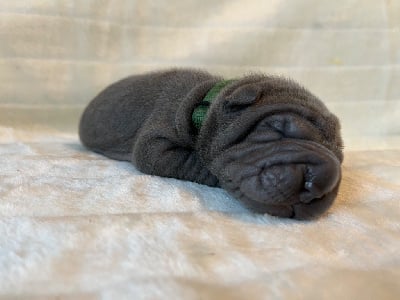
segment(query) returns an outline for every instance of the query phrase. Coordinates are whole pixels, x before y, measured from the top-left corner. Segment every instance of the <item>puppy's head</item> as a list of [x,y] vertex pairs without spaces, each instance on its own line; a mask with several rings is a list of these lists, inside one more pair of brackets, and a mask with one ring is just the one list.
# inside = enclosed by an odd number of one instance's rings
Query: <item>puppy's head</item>
[[299,219],[309,219],[319,216],[330,206],[337,194],[341,176],[340,165],[343,159],[340,126],[337,118],[329,112],[325,105],[312,94],[294,82],[286,79],[263,76],[250,76],[236,82],[223,89],[210,108],[209,114],[200,132],[198,141],[199,149],[209,168],[218,178],[221,186],[258,212],[284,217],[291,217]]

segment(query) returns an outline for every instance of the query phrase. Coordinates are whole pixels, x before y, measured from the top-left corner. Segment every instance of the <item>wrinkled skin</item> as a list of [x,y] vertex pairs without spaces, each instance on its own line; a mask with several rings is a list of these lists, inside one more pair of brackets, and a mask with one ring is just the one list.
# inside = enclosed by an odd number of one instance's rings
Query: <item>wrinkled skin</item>
[[206,159],[212,173],[216,174],[222,187],[257,211],[284,217],[292,217],[300,219],[309,219],[320,215],[331,205],[336,196],[341,179],[342,143],[339,131],[339,122],[317,98],[293,82],[278,78],[264,77],[249,77],[248,84],[241,82],[223,91],[213,108],[214,120],[204,125],[210,131],[202,137],[212,136],[213,143],[207,146],[207,140],[199,140],[199,149],[203,149],[202,154]]
[[327,210],[336,197],[341,178],[342,144],[338,119],[328,111],[324,104],[309,92],[291,80],[261,75],[244,77],[225,87],[211,105],[200,131],[196,131],[191,122],[191,114],[210,88],[221,79],[205,72],[190,70],[173,70],[131,77],[111,85],[96,97],[85,110],[80,123],[80,136],[84,146],[114,159],[129,160],[140,170],[145,173],[176,178],[224,188],[256,212],[299,219],[309,219],[317,217]]

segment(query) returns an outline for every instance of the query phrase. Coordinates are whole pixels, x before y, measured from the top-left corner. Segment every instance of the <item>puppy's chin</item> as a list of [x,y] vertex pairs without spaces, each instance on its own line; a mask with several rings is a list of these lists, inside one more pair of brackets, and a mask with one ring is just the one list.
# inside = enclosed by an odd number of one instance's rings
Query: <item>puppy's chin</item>
[[227,156],[231,158],[226,164],[221,173],[221,185],[236,197],[240,199],[252,209],[260,213],[267,213],[275,216],[302,219],[311,219],[317,217],[329,208],[336,196],[341,177],[340,161],[329,149],[317,143],[304,140],[285,140],[268,143],[264,145],[256,145],[233,149]]
[[279,217],[288,218],[293,218],[299,220],[309,220],[314,219],[322,215],[332,204],[337,195],[338,189],[338,185],[334,190],[328,193],[321,198],[314,199],[309,203],[297,203],[285,205],[284,204],[280,205],[267,204],[260,202],[251,200],[246,197],[242,197],[243,203],[250,209],[258,213],[266,213],[270,215]]

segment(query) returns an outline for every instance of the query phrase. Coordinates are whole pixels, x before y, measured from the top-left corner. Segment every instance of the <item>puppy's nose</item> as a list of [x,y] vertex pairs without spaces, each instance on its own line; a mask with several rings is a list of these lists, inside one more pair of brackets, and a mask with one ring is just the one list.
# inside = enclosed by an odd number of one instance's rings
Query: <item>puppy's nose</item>
[[304,180],[304,185],[303,190],[300,194],[299,200],[303,203],[309,203],[315,199],[319,199],[328,193],[332,191],[337,184],[340,178],[340,164],[338,160],[334,159],[327,159],[324,163],[316,165],[307,165],[305,169]]
[[296,219],[303,220],[312,219],[324,213],[332,204],[337,194],[341,177],[340,162],[335,159],[327,159],[324,164],[316,165],[308,165],[304,177],[304,188],[299,196],[300,202],[293,205],[292,217]]

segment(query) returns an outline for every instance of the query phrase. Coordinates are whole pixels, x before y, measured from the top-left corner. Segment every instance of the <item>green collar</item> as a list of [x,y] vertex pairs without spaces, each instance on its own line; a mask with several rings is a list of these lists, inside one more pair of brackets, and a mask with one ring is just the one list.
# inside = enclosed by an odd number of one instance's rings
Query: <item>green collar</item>
[[204,121],[210,105],[214,100],[222,89],[226,86],[236,80],[223,80],[219,82],[218,82],[211,88],[203,99],[201,103],[195,108],[192,114],[192,121],[194,126],[199,130],[201,127]]

